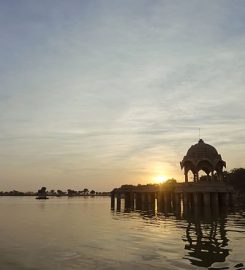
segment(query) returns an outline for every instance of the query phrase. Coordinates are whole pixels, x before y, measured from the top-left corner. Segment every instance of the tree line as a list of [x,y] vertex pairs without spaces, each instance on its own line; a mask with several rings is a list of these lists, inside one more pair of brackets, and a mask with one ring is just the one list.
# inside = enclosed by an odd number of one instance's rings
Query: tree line
[[[245,193],[245,168],[235,168],[230,171],[224,171],[223,175],[224,177],[224,182],[231,185],[237,191]],[[47,196],[58,196],[56,197],[65,196],[71,197],[76,196],[109,196],[111,192],[97,192],[94,190],[89,191],[87,188],[80,190],[67,189],[66,191],[63,191],[59,189],[57,190],[52,190],[48,191],[47,192],[46,187],[42,187],[39,191],[41,190],[44,191]],[[11,190],[13,191],[0,191],[0,196],[34,196],[38,195],[38,192],[22,192],[15,190]],[[176,183],[177,181],[173,178],[166,181],[166,184]],[[201,176],[199,181],[209,181],[208,177],[206,176]],[[215,179],[216,175],[214,175]]]
[[[229,171],[224,171],[223,176],[224,178],[224,182],[231,185],[236,191],[245,192],[245,168],[235,168]],[[208,177],[206,176],[201,176],[200,179],[200,181],[208,181]],[[218,177],[217,176],[215,173],[214,178],[214,179]]]
[[94,190],[90,190],[89,192],[89,189],[85,188],[82,190],[78,190],[68,189],[65,191],[59,189],[57,190],[52,189],[48,191],[46,187],[43,187],[36,192],[21,192],[16,190],[8,191],[0,191],[0,196],[36,196],[40,194],[42,194],[48,196],[58,196],[56,197],[66,196],[70,197],[77,196],[106,196],[110,195],[110,192],[98,192]]

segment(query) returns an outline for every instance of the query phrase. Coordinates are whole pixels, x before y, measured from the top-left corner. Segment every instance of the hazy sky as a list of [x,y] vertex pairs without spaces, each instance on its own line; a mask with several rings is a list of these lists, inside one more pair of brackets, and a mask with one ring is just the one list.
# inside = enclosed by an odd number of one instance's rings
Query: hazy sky
[[42,185],[52,188],[93,188],[97,190],[108,190],[126,183],[133,184],[151,182],[154,177],[162,175],[183,180],[183,174],[180,169],[179,163],[191,144],[197,143],[199,126],[204,141],[214,145],[227,163],[229,169],[245,165],[245,0],[224,1],[140,0],[107,0],[103,1],[85,0],[10,0],[0,0],[0,190],[35,190]]

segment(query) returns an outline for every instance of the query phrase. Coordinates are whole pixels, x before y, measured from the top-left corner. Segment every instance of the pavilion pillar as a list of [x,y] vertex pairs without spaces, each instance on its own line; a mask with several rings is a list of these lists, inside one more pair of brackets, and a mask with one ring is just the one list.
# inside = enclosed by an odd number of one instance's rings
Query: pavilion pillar
[[141,208],[141,193],[137,192],[135,196],[136,198],[136,210],[140,210]]
[[188,183],[188,172],[185,172],[185,183]]
[[217,192],[213,192],[215,193],[212,193],[212,206],[216,207],[216,209],[219,205],[219,197]]
[[134,193],[132,192],[130,192],[130,209],[134,210]]
[[200,206],[201,204],[201,194],[199,192],[195,192],[193,195],[193,198],[194,206]]
[[175,208],[176,204],[175,196],[174,192],[171,192],[170,195],[170,202],[172,207]]
[[174,210],[175,214],[178,219],[181,217],[181,194],[179,193],[173,193],[174,201],[175,201],[174,206]]
[[157,195],[157,211],[161,211],[163,207],[163,192],[161,191],[159,191]]
[[111,209],[114,209],[115,207],[115,194],[113,193],[111,193]]
[[195,182],[199,181],[198,180],[198,173],[196,171],[195,176]]
[[146,194],[143,192],[141,192],[141,210],[145,210],[146,202]]
[[129,209],[131,205],[130,200],[130,193],[129,192],[125,192],[124,196],[125,200],[125,209]]
[[148,209],[153,210],[155,210],[155,193],[149,192],[147,194],[147,199]]
[[170,192],[166,192],[168,191],[164,192],[164,207],[165,209],[169,209],[171,206],[171,196]]
[[209,192],[205,192],[203,195],[204,205],[206,207],[210,207],[210,193]]
[[121,195],[119,192],[117,195],[117,211],[120,211],[121,209]]
[[187,201],[189,201],[188,198],[189,197],[187,192],[185,192],[181,195],[183,195],[183,203],[184,207],[188,207],[189,202]]
[[232,193],[229,193],[230,198],[230,202],[231,206],[234,206],[235,202],[235,195],[232,191]]
[[229,204],[229,193],[225,192],[226,193],[221,193],[221,205],[224,206],[228,206]]
[[181,204],[181,194],[179,193],[175,193],[175,205],[178,206]]

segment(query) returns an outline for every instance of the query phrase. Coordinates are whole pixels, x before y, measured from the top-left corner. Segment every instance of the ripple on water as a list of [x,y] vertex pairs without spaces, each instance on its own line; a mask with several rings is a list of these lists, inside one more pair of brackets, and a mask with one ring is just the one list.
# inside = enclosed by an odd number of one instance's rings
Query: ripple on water
[[234,211],[214,217],[205,217],[200,213],[198,217],[191,213],[176,216],[172,213],[142,212],[118,212],[109,210],[110,201],[106,198],[102,199],[72,199],[62,198],[49,200],[45,202],[38,202],[29,198],[22,200],[8,198],[1,199],[0,210],[1,223],[0,264],[2,270],[37,269],[54,270],[99,269],[172,269],[244,269],[245,257],[244,249],[245,245],[245,215],[243,210]]

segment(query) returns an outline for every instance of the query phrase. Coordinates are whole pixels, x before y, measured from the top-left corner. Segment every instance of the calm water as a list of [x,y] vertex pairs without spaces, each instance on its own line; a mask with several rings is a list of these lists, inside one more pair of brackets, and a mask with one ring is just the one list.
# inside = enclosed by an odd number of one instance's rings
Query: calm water
[[31,197],[18,198],[0,197],[0,227],[1,231],[0,246],[0,269],[61,269],[172,269],[245,269],[245,211],[241,209],[234,210],[228,213],[224,210],[216,213],[207,213],[200,211],[196,213],[180,213],[172,214],[162,213],[133,212],[129,213],[110,211],[110,198],[54,198],[44,201],[38,201]]

